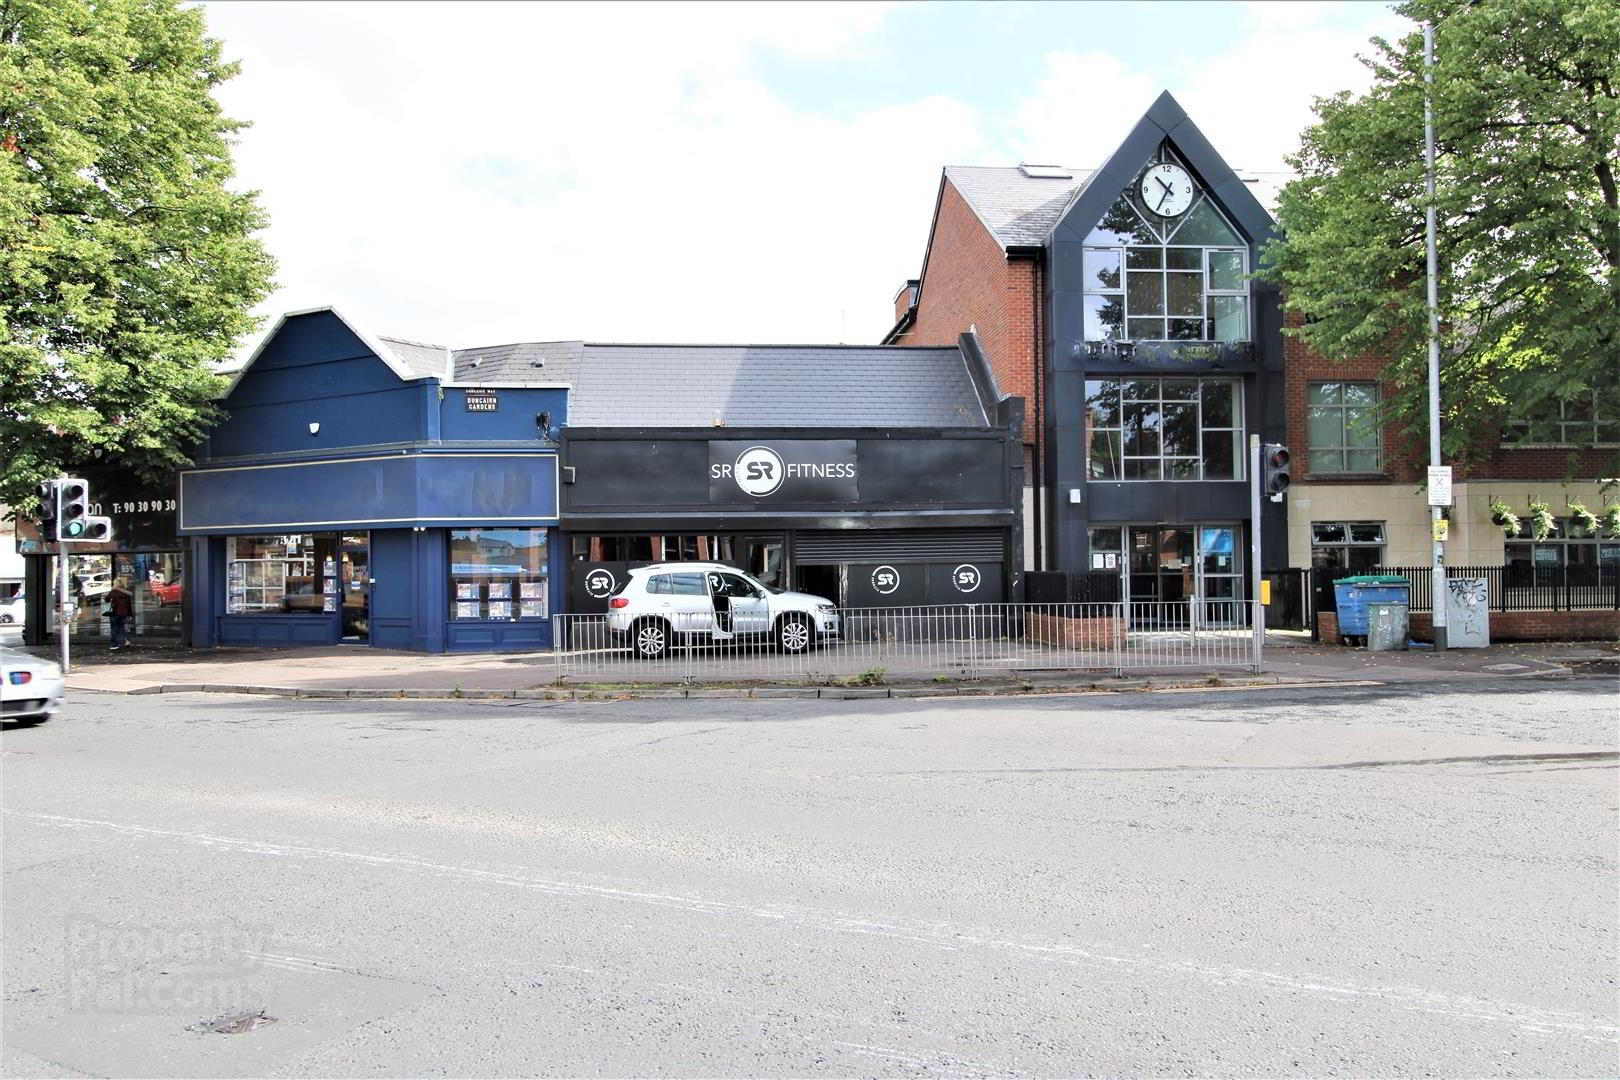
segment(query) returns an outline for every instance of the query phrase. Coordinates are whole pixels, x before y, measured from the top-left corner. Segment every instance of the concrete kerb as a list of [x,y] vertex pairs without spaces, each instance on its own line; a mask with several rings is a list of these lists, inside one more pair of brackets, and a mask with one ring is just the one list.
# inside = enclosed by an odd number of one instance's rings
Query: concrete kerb
[[[305,699],[440,700],[508,700],[737,699],[912,699],[1007,696],[1042,696],[1093,693],[1251,689],[1383,685],[1388,679],[1303,678],[1261,674],[1188,677],[1169,676],[1115,679],[1082,678],[1069,681],[1020,680],[988,684],[944,684],[884,687],[834,685],[722,687],[679,687],[651,684],[644,687],[619,685],[547,686],[514,689],[285,687],[257,684],[205,683],[167,683],[126,688],[85,687],[95,692],[143,695],[170,693],[213,693]],[[1479,678],[1508,679],[1559,677],[1573,674],[1570,668],[1548,664],[1536,670],[1513,673],[1454,672],[1434,673],[1443,680]]]
[[491,700],[742,699],[821,699],[836,700],[917,699],[1129,692],[1163,689],[1210,689],[1255,687],[1336,685],[1339,680],[1284,681],[1274,676],[1243,676],[1218,680],[1136,679],[980,685],[939,685],[900,687],[834,686],[770,686],[721,688],[650,686],[645,688],[621,686],[541,687],[520,689],[283,687],[257,684],[195,683],[164,683],[121,690],[100,688],[96,692],[142,695],[173,693],[208,693],[322,700],[339,699],[388,700]]

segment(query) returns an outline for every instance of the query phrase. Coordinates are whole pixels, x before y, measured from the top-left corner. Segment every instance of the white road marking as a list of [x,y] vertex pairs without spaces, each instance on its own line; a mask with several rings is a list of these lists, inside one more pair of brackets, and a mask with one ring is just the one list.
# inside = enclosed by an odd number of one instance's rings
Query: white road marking
[[[377,854],[6,809],[4,815],[48,826],[140,836],[239,853],[301,860],[346,862],[538,891],[552,895],[582,897],[676,909],[696,914],[768,920],[827,933],[872,935],[916,943],[944,951],[979,948],[1094,968],[1132,968],[1193,977],[1214,987],[1245,986],[1340,1000],[1355,999],[1376,1001],[1398,1009],[1513,1027],[1537,1034],[1603,1042],[1620,1042],[1620,1028],[1597,1017],[1457,996],[1411,987],[1365,985],[1313,976],[1216,966],[1149,955],[1119,956],[1115,947],[1003,938],[941,923],[908,922],[897,918],[870,918],[789,904],[759,905],[622,888],[434,862],[399,855]],[[275,957],[281,967],[303,958]]]

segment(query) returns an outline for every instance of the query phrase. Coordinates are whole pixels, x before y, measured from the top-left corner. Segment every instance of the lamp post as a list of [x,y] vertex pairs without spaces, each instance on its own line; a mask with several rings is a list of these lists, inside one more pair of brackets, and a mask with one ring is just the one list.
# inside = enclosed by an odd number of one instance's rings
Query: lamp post
[[[1433,111],[1433,24],[1427,21],[1423,25],[1424,45],[1424,135],[1426,208],[1425,215],[1427,276],[1429,463],[1432,470],[1442,466],[1440,423],[1439,327],[1437,289],[1436,195]],[[1431,584],[1431,622],[1436,651],[1447,649],[1447,625],[1445,603],[1445,543],[1441,526],[1445,509],[1431,496],[1430,501],[1432,549]],[[1431,490],[1434,483],[1431,471]]]

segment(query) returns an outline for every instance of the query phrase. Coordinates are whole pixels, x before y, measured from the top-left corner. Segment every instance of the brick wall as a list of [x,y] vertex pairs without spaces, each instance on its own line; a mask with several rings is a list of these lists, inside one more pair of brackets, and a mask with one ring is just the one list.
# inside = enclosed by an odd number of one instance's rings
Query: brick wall
[[[1620,640],[1620,611],[1589,610],[1568,612],[1537,611],[1491,612],[1489,634],[1492,641]],[[1336,612],[1320,612],[1317,617],[1319,636],[1324,644],[1341,645]],[[1430,612],[1409,614],[1409,635],[1412,640],[1432,642],[1433,638]]]
[[1008,258],[999,244],[948,180],[943,188],[915,321],[895,343],[903,345],[955,345],[960,334],[975,327],[1002,393],[1023,397],[1026,403],[1025,443],[1032,444],[1043,426],[1035,411],[1036,329],[1035,316],[1038,287],[1036,260],[1029,258]]
[[[1379,476],[1312,475],[1309,471],[1309,445],[1306,398],[1307,383],[1333,380],[1381,382],[1386,398],[1393,390],[1383,376],[1390,359],[1382,354],[1365,354],[1346,361],[1328,361],[1295,337],[1284,337],[1287,444],[1297,452],[1293,470],[1296,482],[1327,484],[1363,484],[1379,481]],[[1471,465],[1455,465],[1454,481],[1484,480],[1556,481],[1570,479],[1587,479],[1613,474],[1618,451],[1611,449],[1533,448],[1520,449],[1492,446]],[[1384,480],[1393,484],[1422,484],[1428,460],[1427,442],[1386,429],[1383,433]],[[1284,324],[1291,329],[1303,325],[1303,316],[1288,312]]]

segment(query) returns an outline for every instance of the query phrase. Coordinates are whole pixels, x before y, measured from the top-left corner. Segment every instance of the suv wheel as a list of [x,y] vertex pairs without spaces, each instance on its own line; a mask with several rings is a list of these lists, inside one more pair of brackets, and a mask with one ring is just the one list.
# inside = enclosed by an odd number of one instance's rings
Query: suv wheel
[[813,633],[808,620],[803,615],[787,615],[778,623],[776,633],[777,644],[782,653],[795,654],[806,652],[813,642]]
[[637,623],[632,632],[632,648],[638,658],[648,660],[660,659],[666,655],[670,646],[670,630],[668,624],[658,619],[648,619]]

